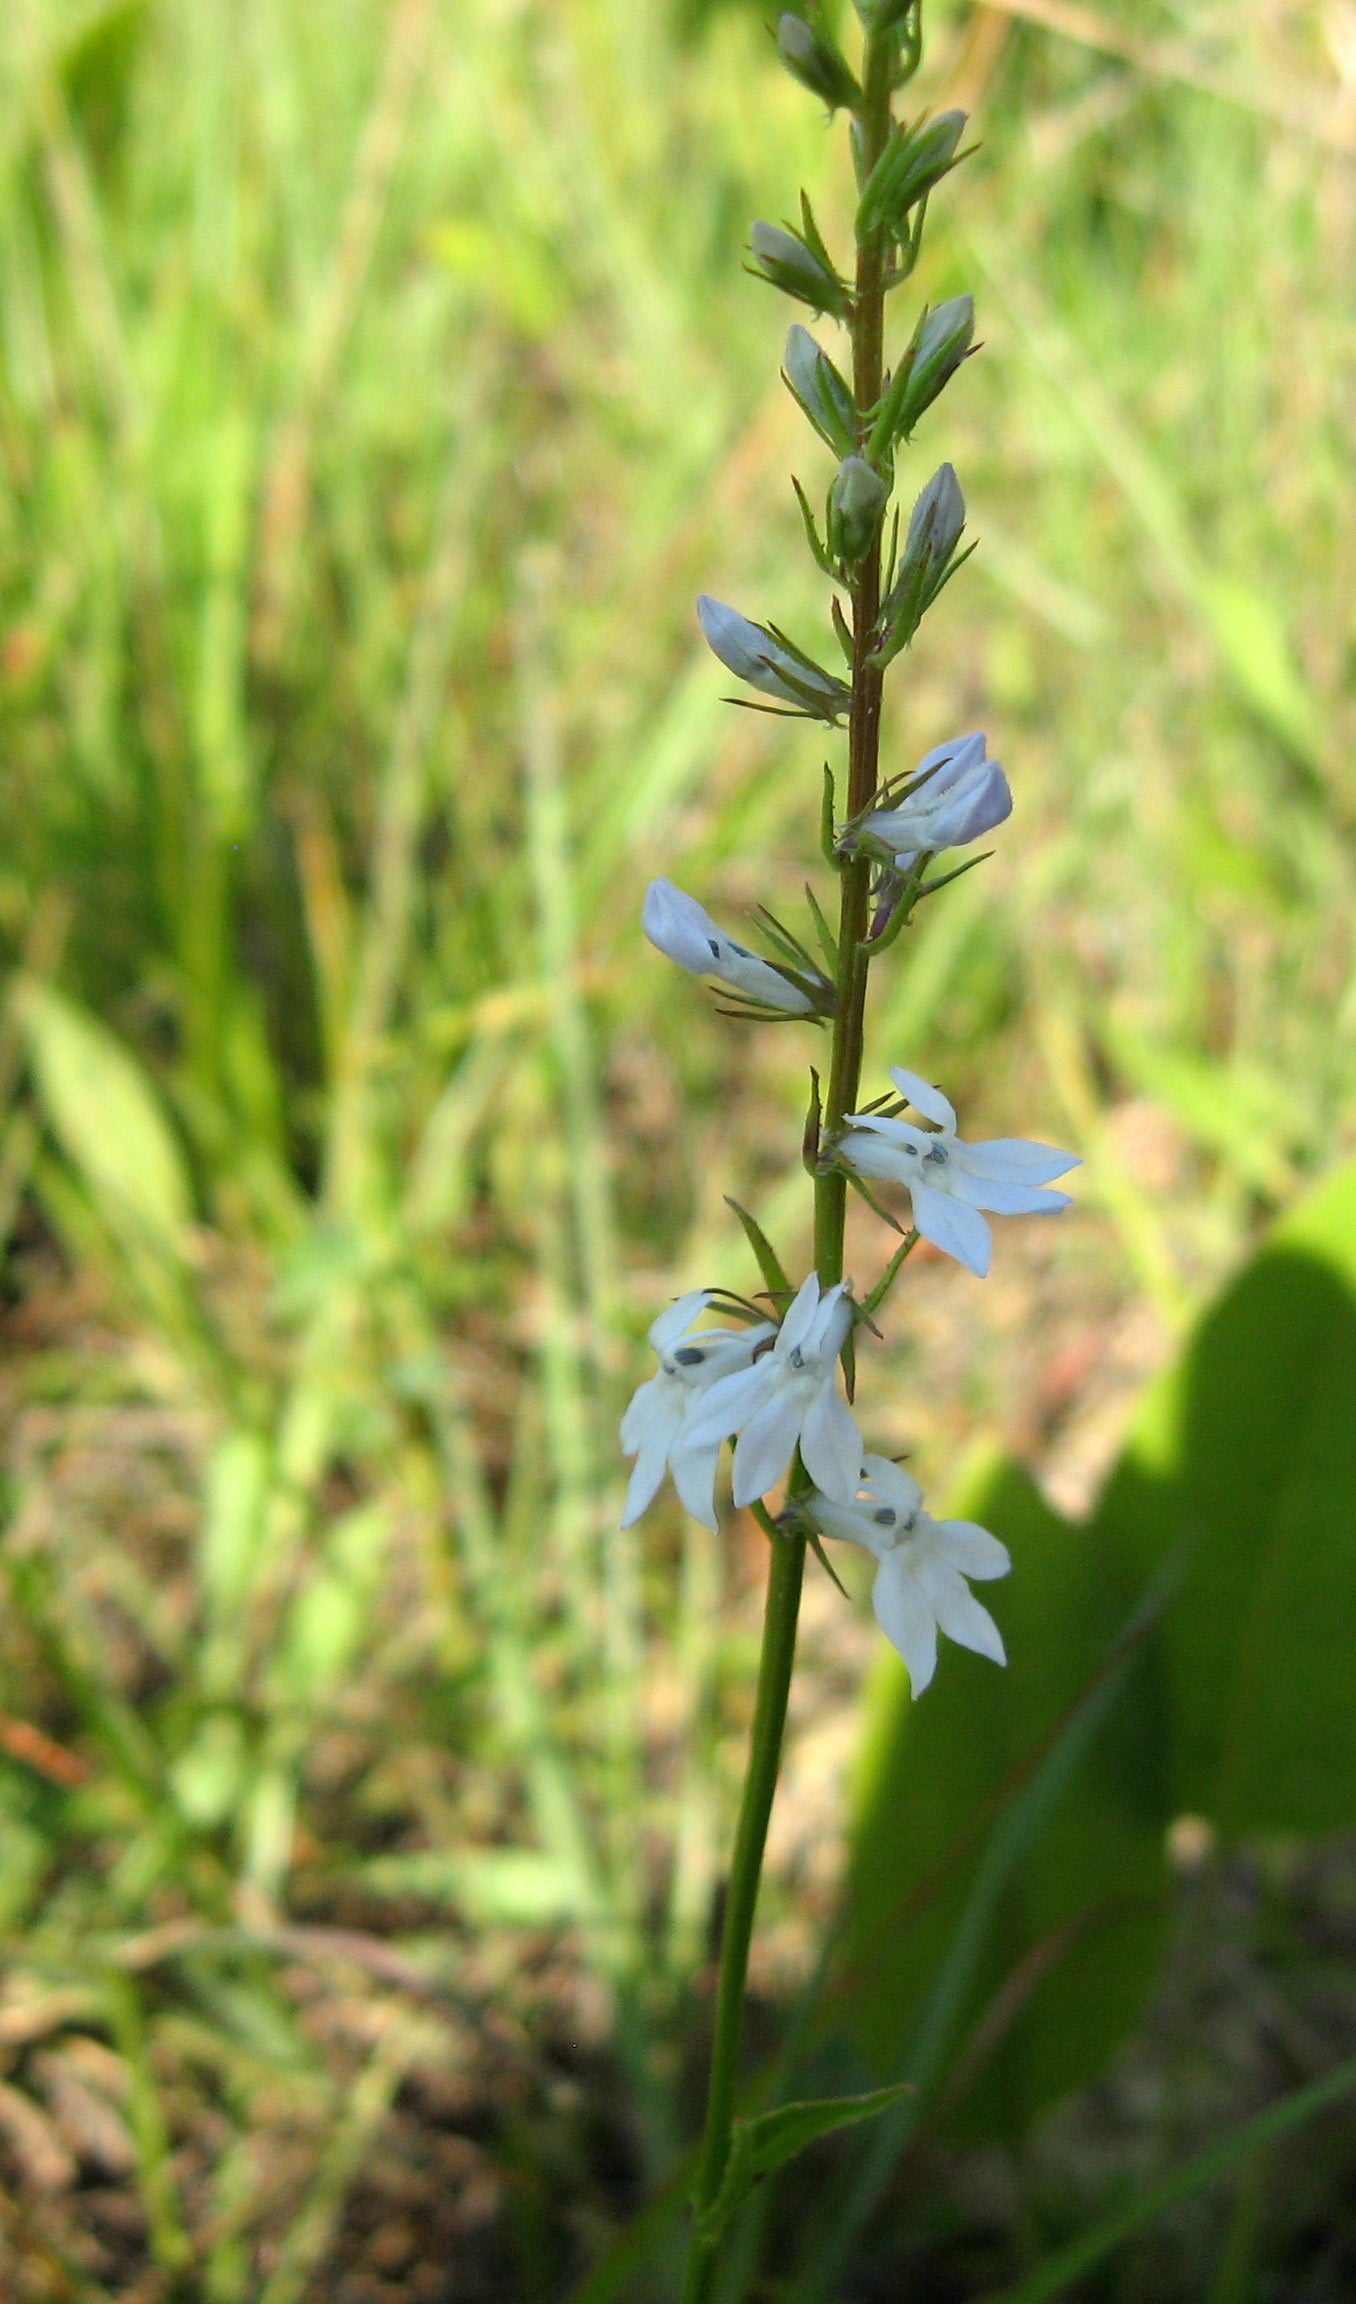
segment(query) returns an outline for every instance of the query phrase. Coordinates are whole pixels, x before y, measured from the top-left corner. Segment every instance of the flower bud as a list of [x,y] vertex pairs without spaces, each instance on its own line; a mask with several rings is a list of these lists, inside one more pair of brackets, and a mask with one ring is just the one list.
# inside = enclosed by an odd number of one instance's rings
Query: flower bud
[[934,474],[915,504],[898,573],[883,607],[883,637],[874,654],[875,665],[882,668],[910,641],[922,618],[943,587],[954,567],[956,550],[965,521],[965,504],[953,467],[947,462]]
[[890,491],[884,481],[862,457],[853,454],[841,462],[829,494],[829,549],[843,562],[853,565],[866,557],[878,533],[882,513]]
[[844,57],[797,14],[786,12],[780,17],[776,35],[778,50],[788,71],[809,90],[821,97],[831,110],[855,104],[861,96],[860,88]]
[[840,318],[847,313],[850,295],[844,283],[798,235],[789,230],[760,221],[751,226],[750,243],[754,260],[753,269],[771,284],[819,312],[829,312]]
[[720,662],[746,683],[809,717],[836,724],[851,704],[851,689],[789,643],[709,596],[699,597],[698,616],[705,639]]
[[855,407],[851,391],[843,377],[809,332],[797,322],[789,328],[785,346],[783,374],[789,389],[821,438],[840,458],[852,452],[855,438]]
[[908,439],[923,413],[938,396],[969,352],[974,329],[974,299],[967,294],[950,300],[923,314],[911,343],[887,389],[871,434],[868,451],[877,458],[887,457],[897,440]]
[[895,239],[903,236],[909,212],[952,167],[967,115],[954,109],[933,119],[920,121],[913,129],[897,129],[873,170],[862,195],[857,222],[859,238],[884,227]]
[[965,504],[953,466],[948,461],[939,468],[918,498],[910,521],[903,563],[903,572],[925,565],[931,570],[944,568],[953,555],[965,522]]

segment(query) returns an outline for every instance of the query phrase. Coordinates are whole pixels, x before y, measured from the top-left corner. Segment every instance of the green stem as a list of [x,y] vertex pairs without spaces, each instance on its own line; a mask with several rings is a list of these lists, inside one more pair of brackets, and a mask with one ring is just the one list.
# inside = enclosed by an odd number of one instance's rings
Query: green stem
[[[777,1779],[792,1668],[806,1545],[803,1537],[781,1534],[773,1542],[749,1760],[741,1801],[723,1930],[707,2113],[693,2193],[699,2213],[715,2200],[728,2155],[737,2087],[749,1952],[768,1823]],[[715,2265],[715,2245],[694,2240],[688,2262],[682,2304],[706,2304]]]
[[[693,2192],[698,2218],[715,2200],[728,2158],[737,2086],[749,1952],[768,1824],[780,1763],[806,1549],[805,1538],[778,1532],[773,1541],[750,1753],[740,1809],[722,1938],[708,2103]],[[864,859],[850,865],[841,876],[837,997],[824,1125],[833,1129],[855,1105],[862,1063],[870,867]],[[848,814],[864,809],[878,785],[881,673],[870,661],[881,592],[880,538],[860,566],[852,589],[853,693],[849,729]],[[852,320],[853,382],[859,444],[865,444],[883,383],[884,248],[878,234],[859,242]],[[859,122],[864,177],[879,156],[890,133],[890,95],[897,44],[888,36],[868,42]],[[841,1172],[815,1179],[814,1244],[816,1273],[825,1289],[842,1279],[847,1186]],[[682,2304],[707,2304],[715,2271],[716,2243],[693,2238],[687,2266]],[[797,1458],[790,1481],[793,1495],[810,1485]]]

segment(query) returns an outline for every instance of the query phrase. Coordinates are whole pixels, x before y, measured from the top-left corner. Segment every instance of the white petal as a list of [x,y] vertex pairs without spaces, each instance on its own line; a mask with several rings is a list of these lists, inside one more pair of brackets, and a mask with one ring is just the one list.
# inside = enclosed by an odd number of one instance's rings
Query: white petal
[[988,1273],[991,1254],[991,1235],[982,1215],[930,1186],[912,1182],[910,1189],[915,1224],[922,1235],[981,1278]]
[[872,1518],[872,1507],[859,1501],[849,1505],[841,1504],[817,1490],[810,1500],[811,1515],[821,1532],[836,1540],[849,1542],[880,1557],[888,1547],[884,1540],[887,1533],[876,1526]]
[[1070,1195],[1009,1180],[975,1176],[960,1159],[954,1159],[951,1166],[950,1189],[956,1199],[971,1207],[1002,1215],[1047,1214],[1057,1213],[1070,1204]]
[[959,1573],[935,1567],[926,1580],[939,1627],[949,1638],[1001,1664],[1006,1662],[1005,1648],[997,1626],[988,1611],[975,1598]]
[[717,1530],[718,1524],[714,1503],[714,1484],[719,1455],[719,1444],[694,1449],[685,1437],[681,1437],[670,1456],[670,1469],[680,1501],[691,1516],[713,1531]]
[[657,1352],[663,1353],[685,1333],[710,1301],[710,1293],[703,1288],[686,1292],[660,1314],[648,1330],[648,1340]]
[[1045,1184],[1082,1164],[1079,1157],[1040,1143],[1017,1139],[992,1139],[957,1147],[965,1165],[972,1173],[993,1178],[1008,1178],[1031,1185]]
[[628,1404],[619,1430],[623,1454],[632,1455],[642,1448],[657,1445],[665,1452],[682,1419],[683,1405],[681,1392],[671,1379],[661,1374],[648,1380],[639,1387]]
[[839,1281],[824,1294],[803,1347],[805,1358],[835,1360],[853,1324],[853,1308],[846,1284]]
[[803,1419],[800,1436],[801,1453],[807,1471],[827,1498],[847,1505],[854,1499],[861,1479],[863,1447],[860,1431],[845,1401],[839,1395],[831,1380],[821,1389]]
[[885,1558],[877,1572],[873,1593],[874,1611],[883,1631],[899,1653],[909,1672],[912,1694],[916,1699],[933,1679],[937,1656],[936,1628],[931,1609],[905,1569],[898,1552]]
[[767,1493],[788,1469],[796,1444],[800,1425],[800,1407],[796,1398],[784,1387],[779,1387],[766,1399],[744,1427],[737,1444],[733,1464],[733,1493],[736,1506],[746,1506]]
[[818,1276],[812,1272],[801,1286],[783,1319],[776,1348],[778,1358],[785,1360],[795,1349],[805,1347],[820,1307],[821,1297]]
[[859,1175],[910,1184],[922,1166],[922,1156],[917,1147],[889,1138],[884,1133],[864,1128],[848,1131],[839,1141],[837,1148],[840,1158]]
[[934,1524],[937,1536],[945,1540],[945,1557],[962,1575],[981,1580],[988,1580],[1006,1575],[1012,1566],[1006,1545],[979,1524],[960,1520],[946,1520]]
[[688,1411],[684,1426],[684,1446],[699,1448],[719,1443],[739,1430],[754,1412],[766,1394],[770,1380],[767,1359],[720,1378],[700,1393]]
[[986,740],[982,733],[974,732],[964,737],[953,739],[933,749],[920,760],[910,784],[916,788],[923,778],[928,778],[922,791],[935,792],[949,790],[960,777],[985,758]]
[[692,974],[709,973],[714,956],[711,947],[718,935],[708,913],[697,901],[664,878],[654,880],[647,889],[642,909],[642,924],[645,935],[657,949]]
[[890,1076],[901,1096],[927,1118],[940,1125],[946,1135],[953,1135],[956,1127],[956,1115],[954,1107],[941,1091],[916,1074],[901,1067],[891,1066]]
[[648,1508],[663,1481],[667,1463],[666,1448],[648,1445],[638,1455],[629,1480],[621,1522],[622,1529],[629,1528]]

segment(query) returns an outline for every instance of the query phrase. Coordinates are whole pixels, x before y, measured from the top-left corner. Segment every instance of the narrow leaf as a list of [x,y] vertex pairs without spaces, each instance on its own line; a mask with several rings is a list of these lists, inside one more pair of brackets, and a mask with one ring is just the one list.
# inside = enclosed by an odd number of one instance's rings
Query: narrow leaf
[[1109,2255],[1134,2233],[1185,2198],[1223,2178],[1265,2146],[1345,2096],[1356,2093],[1356,2062],[1353,2058],[1319,2080],[1282,2099],[1191,2160],[1183,2167],[1047,2259],[1034,2273],[1014,2287],[991,2293],[982,2304],[1046,2304]]
[[740,1222],[758,1265],[766,1287],[773,1293],[790,1292],[790,1284],[776,1252],[753,1216],[731,1197],[727,1195],[726,1200]]
[[874,2117],[894,2105],[912,2086],[905,2081],[857,2097],[824,2099],[788,2104],[736,2125],[718,2196],[697,2227],[704,2239],[716,2238],[757,2181],[776,2170],[813,2142],[844,2127]]

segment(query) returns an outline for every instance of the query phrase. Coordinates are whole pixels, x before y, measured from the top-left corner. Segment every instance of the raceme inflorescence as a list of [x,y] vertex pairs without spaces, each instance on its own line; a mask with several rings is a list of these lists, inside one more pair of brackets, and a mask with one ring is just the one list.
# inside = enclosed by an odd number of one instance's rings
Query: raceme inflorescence
[[[706,643],[763,710],[816,722],[846,737],[846,771],[824,765],[820,844],[837,881],[836,923],[809,888],[804,933],[762,909],[759,952],[716,924],[694,897],[662,878],[648,888],[642,922],[650,942],[687,972],[714,980],[724,1012],[747,1023],[802,1024],[829,1036],[826,1078],[812,1068],[803,1150],[814,1193],[814,1268],[796,1283],[752,1214],[736,1209],[765,1283],[756,1301],[713,1287],[682,1296],[650,1329],[660,1368],[635,1394],[622,1425],[622,1446],[634,1460],[624,1517],[632,1525],[670,1476],[685,1507],[713,1529],[719,1452],[731,1440],[734,1504],[751,1508],[771,1540],[771,1559],[754,1723],[726,1903],[707,2116],[697,2166],[685,2304],[709,2297],[721,2235],[754,2179],[796,2148],[775,2125],[733,2118],[750,1934],[782,1740],[806,1550],[831,1537],[875,1556],[875,1613],[921,1695],[936,1671],[938,1631],[1002,1664],[1003,1640],[970,1586],[1008,1571],[1003,1544],[971,1521],[930,1518],[913,1475],[866,1445],[852,1409],[857,1337],[874,1326],[920,1237],[983,1278],[992,1255],[989,1216],[1058,1212],[1068,1197],[1050,1185],[1077,1163],[1073,1155],[1022,1139],[964,1140],[951,1101],[924,1075],[891,1063],[888,1090],[862,1092],[868,976],[933,894],[984,858],[966,851],[1007,821],[1014,803],[1006,776],[977,731],[940,744],[902,773],[880,771],[881,704],[885,679],[964,560],[965,501],[955,471],[945,461],[923,483],[905,517],[897,494],[917,427],[975,350],[973,300],[964,294],[923,310],[887,366],[886,308],[916,269],[929,200],[965,153],[960,111],[898,117],[895,104],[921,63],[921,0],[855,0],[863,36],[858,70],[821,25],[787,12],[776,29],[782,63],[834,113],[847,112],[857,191],[853,264],[840,269],[803,194],[797,222],[752,225],[749,270],[847,339],[843,358],[798,320],[786,336],[782,379],[834,464],[820,510],[793,480],[808,550],[830,586],[829,618],[842,669],[781,631],[704,595],[697,610]],[[854,1188],[890,1223],[872,1187],[905,1187],[913,1220],[872,1287],[860,1298],[842,1271],[846,1194]],[[817,2134],[839,2121],[832,2102],[817,2109]],[[863,2117],[863,2100],[851,2100],[840,2118]]]

